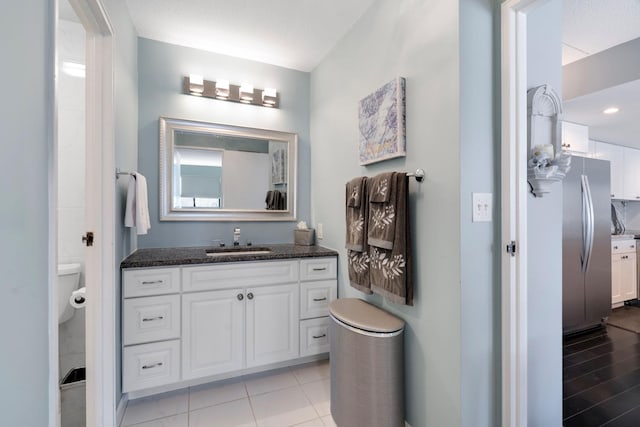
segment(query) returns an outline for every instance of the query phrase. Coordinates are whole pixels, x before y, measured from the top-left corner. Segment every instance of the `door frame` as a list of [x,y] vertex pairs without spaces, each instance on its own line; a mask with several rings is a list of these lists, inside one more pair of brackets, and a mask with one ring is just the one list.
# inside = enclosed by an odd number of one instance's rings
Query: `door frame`
[[[96,427],[116,425],[115,386],[116,382],[115,321],[115,192],[114,93],[113,27],[100,0],[68,0],[86,31],[85,133],[86,141],[86,166],[85,215],[86,229],[94,232],[96,243],[85,251],[85,281],[87,297],[85,309],[86,365],[86,427]],[[58,373],[57,274],[51,278],[50,307],[56,307],[49,318],[50,324],[50,370],[56,378],[50,380],[50,410],[49,425],[53,427],[60,425],[59,404]],[[55,224],[57,219],[56,209],[51,209],[50,222]],[[58,0],[54,0],[55,11],[53,15],[57,26],[58,12]],[[53,176],[57,176],[57,165],[52,164]],[[54,227],[52,238],[56,243],[57,235]],[[54,242],[52,250],[58,252]],[[52,194],[57,194],[57,185]]]
[[501,191],[501,206],[502,212],[501,235],[502,248],[506,248],[512,241],[516,244],[513,255],[502,249],[501,327],[502,331],[502,426],[526,427],[527,423],[528,382],[527,377],[528,350],[527,301],[528,284],[527,277],[527,200],[528,194],[527,169],[527,13],[549,0],[507,0],[501,3],[501,161],[502,168]]

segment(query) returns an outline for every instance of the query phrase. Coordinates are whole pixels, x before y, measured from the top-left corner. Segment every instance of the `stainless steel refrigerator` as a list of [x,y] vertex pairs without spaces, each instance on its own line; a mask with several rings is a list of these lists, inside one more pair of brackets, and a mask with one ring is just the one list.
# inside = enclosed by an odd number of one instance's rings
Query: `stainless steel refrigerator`
[[563,333],[568,334],[591,328],[604,323],[611,310],[611,250],[610,219],[610,163],[607,161],[573,156],[571,163],[571,168],[563,182]]

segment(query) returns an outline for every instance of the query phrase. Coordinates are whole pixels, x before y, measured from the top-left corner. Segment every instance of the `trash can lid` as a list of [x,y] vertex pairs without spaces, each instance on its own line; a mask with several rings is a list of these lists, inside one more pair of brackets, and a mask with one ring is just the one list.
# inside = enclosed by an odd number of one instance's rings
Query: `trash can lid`
[[329,310],[332,316],[345,323],[353,327],[372,332],[386,333],[390,333],[398,331],[404,328],[404,321],[385,311],[360,299],[354,298],[344,298],[332,301],[329,306]]

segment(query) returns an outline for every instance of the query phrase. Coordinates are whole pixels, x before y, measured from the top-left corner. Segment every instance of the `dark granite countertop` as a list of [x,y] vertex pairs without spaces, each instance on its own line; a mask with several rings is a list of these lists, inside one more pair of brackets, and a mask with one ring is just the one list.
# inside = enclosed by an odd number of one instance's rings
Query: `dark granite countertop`
[[[302,246],[291,244],[258,244],[251,246],[229,247],[224,248],[212,247],[190,247],[138,249],[122,261],[120,265],[121,268],[137,268],[158,267],[180,265],[209,264],[227,262],[254,261],[300,258],[336,256],[339,254],[335,251],[321,246]],[[267,247],[271,252],[265,253],[244,254],[219,256],[207,256],[206,251],[211,250],[232,249],[248,251],[256,251]]]

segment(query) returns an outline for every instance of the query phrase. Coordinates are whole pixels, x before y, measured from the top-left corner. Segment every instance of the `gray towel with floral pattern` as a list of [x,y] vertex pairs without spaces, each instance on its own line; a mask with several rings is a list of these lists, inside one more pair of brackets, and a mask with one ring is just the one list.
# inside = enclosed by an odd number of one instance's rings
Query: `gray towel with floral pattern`
[[389,172],[377,175],[369,180],[368,184],[369,190],[369,211],[367,244],[373,246],[384,249],[392,249],[393,245],[396,225],[396,191],[395,172]]
[[350,250],[361,252],[366,251],[367,221],[368,206],[367,181],[366,176],[353,179],[346,184],[346,240],[345,247]]
[[399,304],[413,305],[412,261],[411,252],[408,190],[408,177],[403,173],[397,173],[393,175],[394,190],[390,197],[389,204],[393,203],[395,207],[395,215],[393,226],[392,248],[388,249],[378,247],[370,244],[369,251],[369,271],[371,290],[375,293],[382,295],[390,301]]

